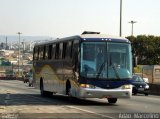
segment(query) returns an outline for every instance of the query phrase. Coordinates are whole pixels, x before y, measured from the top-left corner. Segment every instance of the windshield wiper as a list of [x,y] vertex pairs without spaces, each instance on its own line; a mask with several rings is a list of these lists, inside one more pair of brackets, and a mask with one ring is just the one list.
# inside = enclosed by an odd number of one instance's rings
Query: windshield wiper
[[[113,68],[115,75],[117,78],[118,79],[120,79],[120,77],[117,69],[116,66],[111,63],[111,67]],[[101,65],[98,71],[97,77],[96,78],[98,79],[101,73],[103,68],[106,61],[104,61]]]
[[104,65],[106,61],[104,61],[101,65],[98,71],[98,73],[96,78],[98,79],[102,71]]

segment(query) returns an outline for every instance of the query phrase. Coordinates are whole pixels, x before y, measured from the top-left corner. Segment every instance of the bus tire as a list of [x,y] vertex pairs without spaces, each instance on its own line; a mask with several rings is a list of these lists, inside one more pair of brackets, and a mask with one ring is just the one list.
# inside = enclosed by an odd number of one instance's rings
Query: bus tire
[[113,104],[117,102],[117,98],[108,98],[108,102],[111,104]]
[[43,80],[44,79],[40,79],[40,92],[41,96],[46,97],[50,97],[54,94],[52,93],[54,92],[44,91]]
[[40,92],[41,96],[44,96],[44,92],[43,83],[43,79],[41,77],[40,82]]

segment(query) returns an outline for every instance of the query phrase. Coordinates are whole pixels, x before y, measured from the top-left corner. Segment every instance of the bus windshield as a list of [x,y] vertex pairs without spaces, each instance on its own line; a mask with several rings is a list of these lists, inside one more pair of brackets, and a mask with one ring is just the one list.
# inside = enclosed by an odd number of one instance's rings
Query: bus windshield
[[130,44],[126,43],[108,42],[82,42],[81,47],[81,52],[80,71],[80,76],[87,78],[106,79],[124,79],[131,78],[132,76],[132,71],[131,67],[132,63],[131,58],[131,48]]

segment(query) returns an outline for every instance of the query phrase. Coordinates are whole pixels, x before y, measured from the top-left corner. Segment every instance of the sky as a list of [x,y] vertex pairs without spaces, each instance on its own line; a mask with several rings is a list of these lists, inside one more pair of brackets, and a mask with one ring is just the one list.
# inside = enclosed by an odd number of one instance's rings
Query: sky
[[[96,31],[100,32],[104,34],[113,35],[119,36],[120,20],[120,0],[0,0],[0,35],[16,35],[17,32],[21,32],[25,36],[49,36],[57,38],[71,36],[76,35],[80,35],[84,31]],[[131,35],[131,26],[130,21],[134,21],[138,22],[133,25],[133,35],[151,35],[160,36],[160,0],[122,0],[122,36],[127,36]]]

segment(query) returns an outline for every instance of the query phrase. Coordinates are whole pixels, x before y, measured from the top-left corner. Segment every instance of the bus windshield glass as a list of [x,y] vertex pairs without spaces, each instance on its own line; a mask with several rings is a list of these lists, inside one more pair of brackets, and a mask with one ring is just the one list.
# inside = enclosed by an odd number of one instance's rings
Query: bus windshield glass
[[126,79],[131,78],[132,74],[132,70],[131,67],[132,63],[131,58],[131,47],[129,43],[125,43],[109,42],[82,42],[81,47],[81,52],[80,71],[80,75],[83,77],[87,78],[106,79]]

